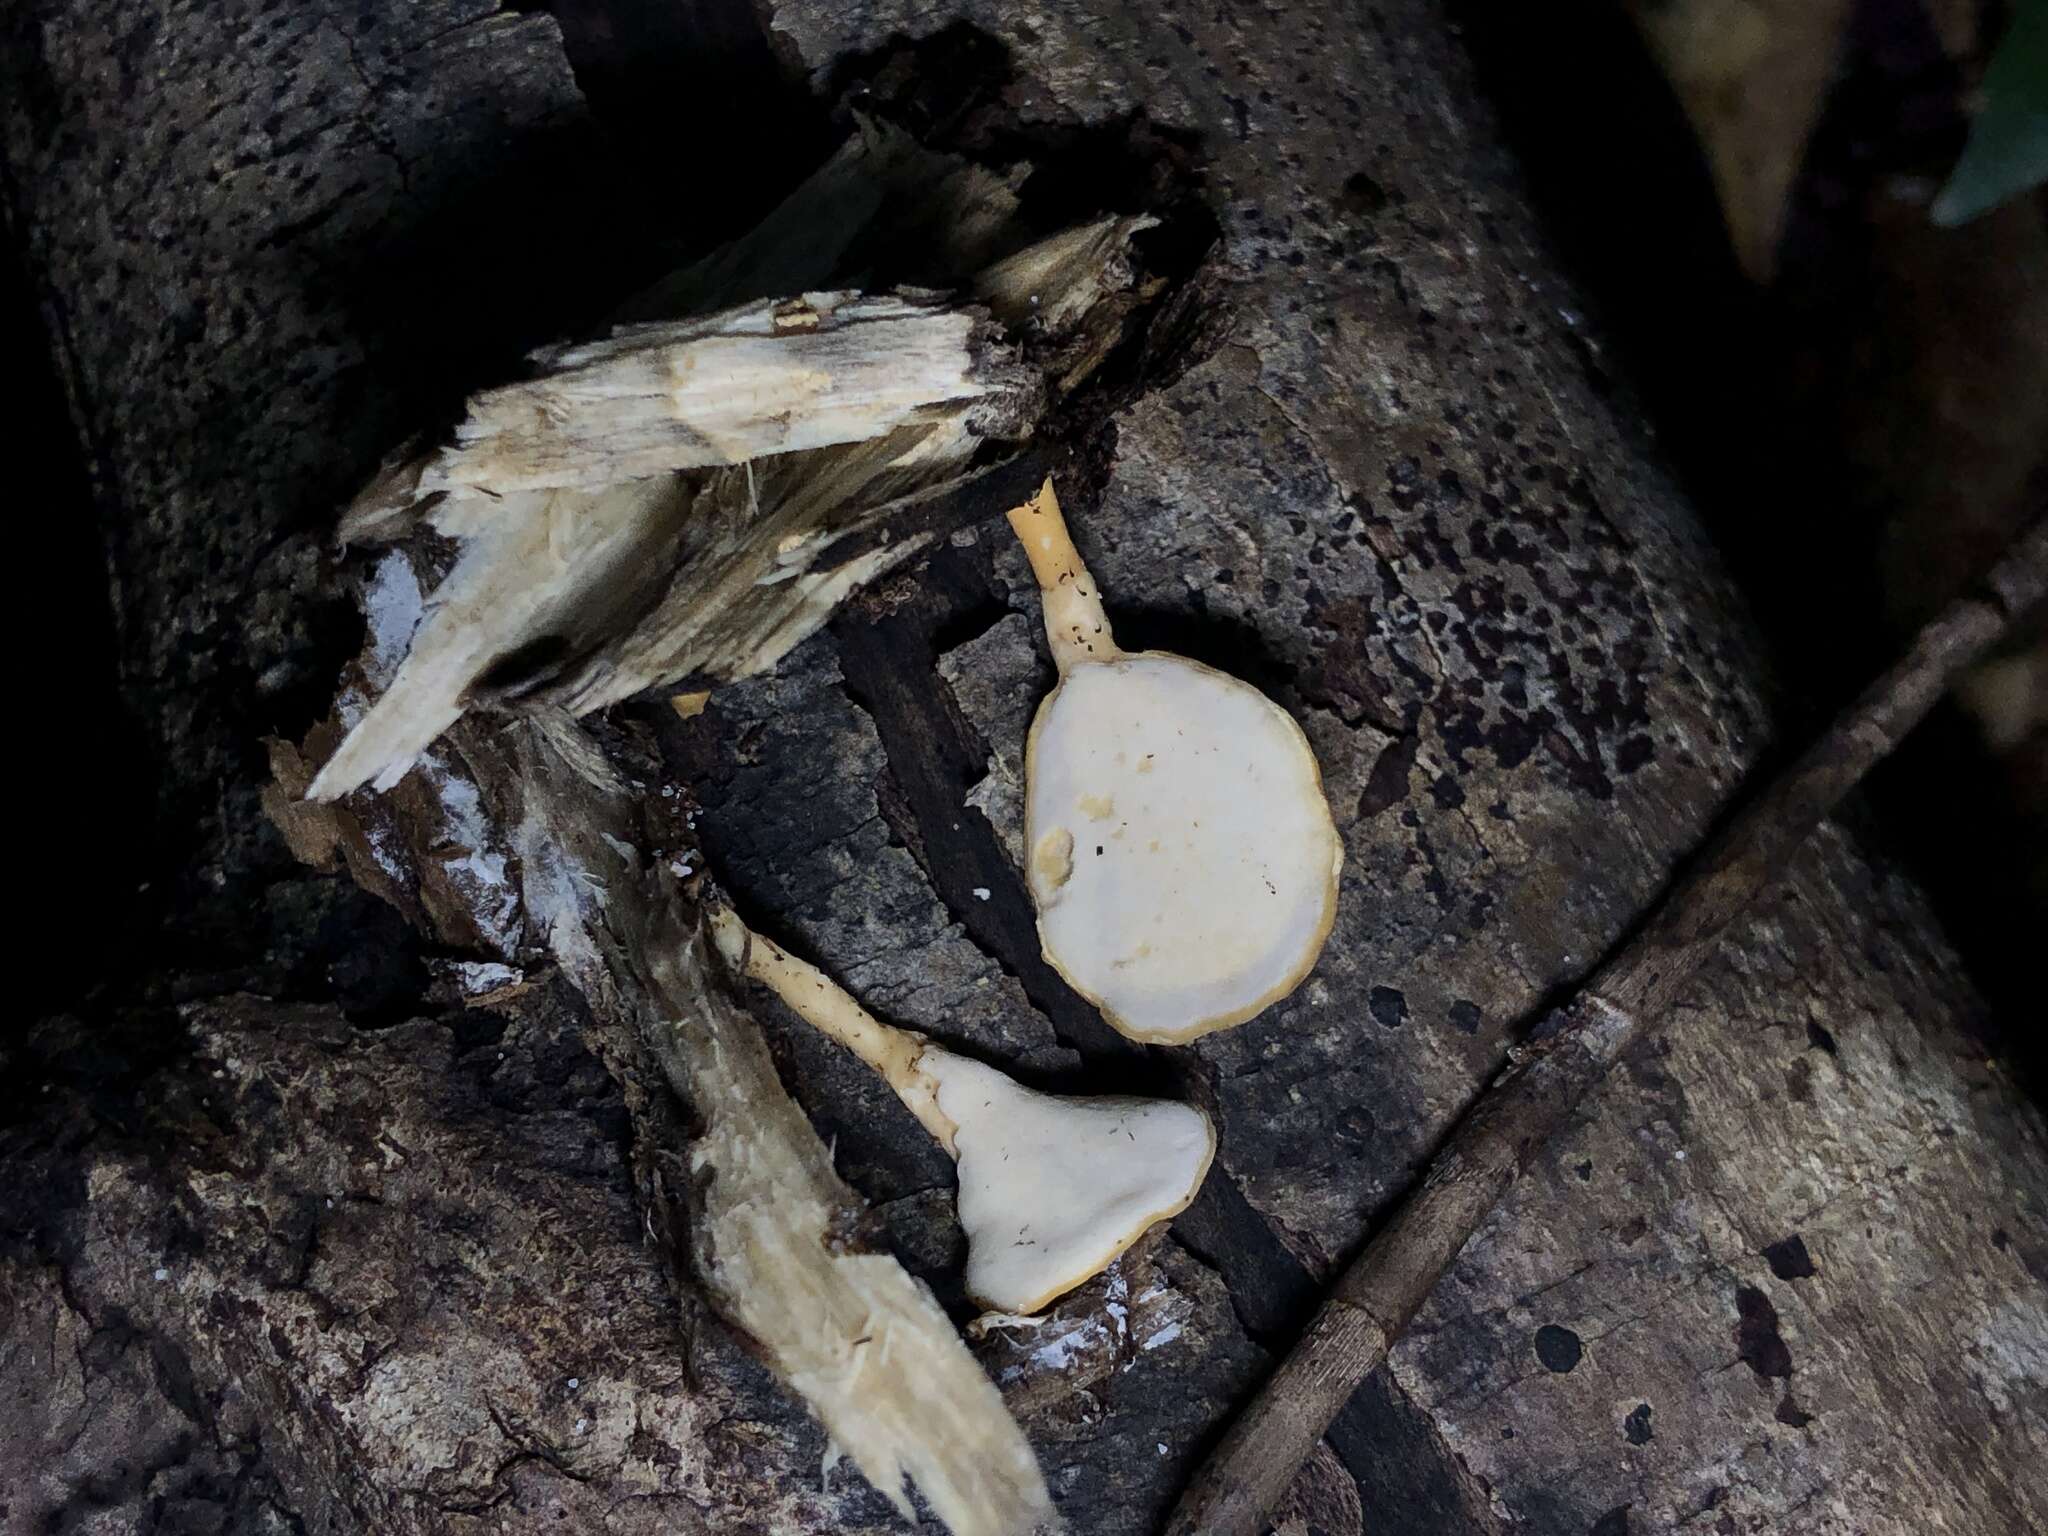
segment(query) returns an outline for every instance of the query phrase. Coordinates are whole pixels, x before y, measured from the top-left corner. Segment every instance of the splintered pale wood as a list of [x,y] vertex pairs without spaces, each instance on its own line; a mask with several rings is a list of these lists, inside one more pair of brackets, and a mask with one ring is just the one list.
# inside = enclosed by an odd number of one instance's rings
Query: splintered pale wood
[[1531,1158],[1628,1047],[1665,1022],[1674,999],[1729,927],[1745,915],[1834,806],[1911,731],[1963,672],[2001,639],[2016,618],[2048,597],[2048,520],[2035,524],[1987,574],[1980,590],[1958,601],[1922,630],[1903,659],[1871,686],[1804,755],[1732,821],[1667,895],[1638,935],[1570,1002],[1542,1019],[1504,1073],[1459,1124],[1420,1185],[1345,1272],[1303,1335],[1193,1480],[1168,1529],[1176,1536],[1259,1536],[1264,1520],[1351,1394],[1380,1363],[1484,1217],[1499,1203]]
[[535,355],[538,377],[479,395],[450,447],[434,458],[421,477],[422,494],[597,488],[666,471],[741,463],[753,458],[878,438],[931,407],[972,400],[1022,380],[995,367],[986,320],[976,312],[898,296],[839,293],[759,302],[711,319],[627,327],[606,341],[549,348]]
[[[315,799],[331,799],[369,782],[386,788],[461,714],[480,681],[515,697],[589,659],[655,609],[662,640],[674,640],[678,614],[660,607],[669,576],[691,555],[689,532],[709,559],[687,602],[715,589],[750,619],[745,638],[768,666],[888,554],[805,581],[809,566],[872,487],[879,495],[956,472],[972,451],[985,406],[1012,422],[1035,390],[976,313],[905,300],[841,294],[746,306],[711,320],[635,329],[610,341],[542,353],[542,377],[480,397],[453,446],[421,461],[417,477],[385,472],[343,523],[344,538],[406,533],[416,519],[462,546],[391,685],[354,727],[310,788]],[[790,459],[775,483],[795,475],[815,492],[760,501],[761,464]],[[660,680],[612,663],[604,670],[625,679],[615,694],[589,693],[588,709]],[[732,466],[707,482],[675,471]],[[684,643],[685,664],[720,658]],[[752,602],[754,587],[793,583]]]
[[[681,835],[680,825],[656,819],[675,802],[631,783],[582,726],[554,711],[463,728],[433,753],[440,800],[468,808],[470,853],[492,848],[516,895],[516,915],[496,941],[504,961],[548,955],[590,1005],[589,1040],[628,1084],[665,1080],[687,1113],[677,1113],[666,1092],[629,1091],[649,1234],[718,1312],[755,1343],[778,1377],[810,1407],[841,1451],[906,1518],[914,1518],[906,1478],[956,1536],[1019,1536],[1058,1527],[1031,1445],[931,1294],[890,1255],[851,1241],[865,1207],[834,1171],[829,1151],[782,1085],[764,1039],[702,927],[697,905],[647,845]],[[405,794],[299,810],[329,822],[308,852],[363,842],[362,860],[390,864],[408,847],[448,851],[429,799]],[[426,908],[437,937],[475,941],[474,928]],[[630,775],[644,786],[658,771],[623,745]]]
[[663,586],[653,606],[633,624],[615,628],[605,645],[563,659],[522,691],[535,702],[557,704],[578,716],[625,700],[649,688],[684,679],[721,683],[772,668],[794,645],[821,625],[850,592],[925,547],[930,537],[914,514],[956,496],[978,501],[1008,479],[1003,467],[964,472],[979,440],[965,422],[955,419],[907,427],[873,441],[760,460],[719,471],[696,484],[677,559],[661,571]]
[[461,537],[491,515],[490,502],[515,493],[565,489],[591,491],[672,471],[742,463],[752,458],[880,437],[933,406],[972,400],[1022,382],[989,344],[987,321],[978,312],[903,295],[833,292],[751,302],[708,317],[625,326],[604,340],[548,347],[533,354],[534,378],[485,391],[474,398],[451,444],[383,470],[351,507],[339,530],[344,541],[372,540],[409,531],[412,509],[431,499],[486,500],[465,512],[433,509],[437,529]]
[[[1004,479],[1015,458],[988,463],[987,444],[1029,439],[1051,398],[1073,388],[1106,357],[1138,301],[1127,245],[1150,218],[1115,216],[1025,243],[1010,183],[988,171],[922,149],[899,132],[867,126],[751,235],[666,284],[637,309],[727,303],[766,271],[806,284],[858,259],[920,230],[924,252],[959,264],[976,305],[948,304],[929,294],[809,290],[794,298],[753,299],[702,318],[634,323],[601,340],[535,352],[536,377],[479,394],[449,444],[405,451],[366,486],[342,521],[344,541],[387,542],[427,534],[456,540],[460,552],[391,683],[312,782],[312,797],[328,801],[366,784],[389,789],[422,751],[471,706],[563,707],[579,715],[682,680],[716,683],[766,670],[821,624],[848,593],[909,557],[979,482]],[[807,218],[840,232],[833,242],[805,244]],[[992,486],[985,507],[1009,504]]]
[[757,1026],[727,994],[707,937],[658,916],[643,955],[649,987],[645,1035],[670,1084],[706,1117],[691,1150],[690,1170],[704,1181],[694,1207],[696,1271],[724,1314],[762,1344],[775,1371],[811,1405],[838,1445],[908,1521],[916,1518],[903,1486],[907,1476],[955,1536],[1018,1536],[1056,1524],[1049,1496],[1028,1441],[932,1296],[886,1252],[860,1253],[833,1239],[856,1198],[839,1179],[808,1121],[784,1090]]

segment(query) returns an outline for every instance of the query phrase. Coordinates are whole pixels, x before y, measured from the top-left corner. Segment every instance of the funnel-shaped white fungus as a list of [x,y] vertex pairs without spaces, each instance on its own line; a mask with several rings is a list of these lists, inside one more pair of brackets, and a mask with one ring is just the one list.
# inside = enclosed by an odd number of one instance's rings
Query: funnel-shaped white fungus
[[735,914],[722,910],[712,918],[713,933],[729,963],[772,988],[792,1010],[874,1067],[958,1164],[958,1215],[969,1244],[965,1289],[979,1304],[1003,1313],[1031,1314],[1108,1266],[1152,1226],[1186,1208],[1199,1189],[1215,1151],[1214,1126],[1200,1109],[1178,1102],[1125,1097],[1075,1098],[1049,1095],[1024,1087],[996,1069],[876,1020],[823,974],[747,928]]
[[1214,1153],[1214,1132],[1204,1113],[1184,1103],[1128,1097],[1068,1098],[1033,1092],[983,1063],[927,1046],[920,1069],[937,1083],[937,1106],[955,1126],[959,1218],[970,1239],[965,1288],[986,1305],[1017,1314],[1033,1312],[1112,1262],[1157,1221],[1185,1207],[1199,1187]]
[[1309,743],[1293,719],[1250,685],[1186,658],[1162,652],[1124,653],[1116,647],[1092,580],[1074,551],[1049,480],[1032,503],[1009,514],[1042,588],[1048,637],[1062,678],[1036,714],[1026,758],[1027,875],[1045,957],[1121,1031],[1138,1040],[1174,1044],[1247,1020],[1294,989],[1313,966],[1333,923],[1342,852]]

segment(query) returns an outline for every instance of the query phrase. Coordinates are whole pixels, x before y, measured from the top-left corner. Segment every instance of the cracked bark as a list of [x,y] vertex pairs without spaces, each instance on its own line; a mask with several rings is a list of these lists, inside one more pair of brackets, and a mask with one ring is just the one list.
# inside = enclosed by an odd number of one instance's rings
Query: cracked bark
[[[51,0],[11,12],[0,113],[11,217],[55,320],[118,586],[124,688],[157,763],[158,828],[138,855],[176,935],[153,992],[194,1006],[51,1026],[10,1057],[3,1477],[8,1521],[207,1527],[445,1532],[616,1522],[621,1529],[896,1529],[886,1503],[846,1475],[816,1493],[823,1436],[726,1333],[669,1291],[642,1234],[625,1096],[560,982],[521,974],[485,1009],[465,1007],[460,954],[418,954],[337,881],[301,875],[257,813],[261,734],[304,727],[356,637],[317,537],[390,446],[541,341],[581,333],[648,277],[650,193],[589,122],[547,19],[449,3],[320,16]],[[1028,622],[1030,583],[1014,550],[976,534],[885,594],[920,648],[898,654],[848,620],[664,733],[664,750],[705,802],[699,835],[752,917],[857,987],[877,1012],[1063,1084],[1109,1069],[1188,1086],[1220,1115],[1224,1182],[1164,1240],[1057,1310],[1058,1350],[1024,1334],[980,1343],[1077,1528],[1149,1531],[1305,1296],[1351,1251],[1501,1059],[1507,1028],[1620,933],[1775,737],[1768,668],[1698,527],[1618,399],[1588,381],[1585,339],[1442,13],[1419,0],[1340,20],[1319,6],[1158,14],[1071,0],[855,5],[767,5],[784,61],[816,80],[893,91],[1010,76],[936,121],[1001,161],[1014,131],[1069,172],[1177,157],[1222,231],[1198,316],[1232,343],[1118,414],[1073,518],[1123,634],[1251,675],[1300,717],[1322,759],[1350,853],[1338,929],[1318,976],[1272,1015],[1173,1060],[1102,1054],[1070,1000],[1040,984],[995,833],[958,833],[982,765],[1022,752],[1003,707],[1039,664]],[[2038,1282],[2048,1269],[2040,1123],[1960,1026],[1976,1003],[1915,893],[1837,829],[1686,998],[1680,1026],[1603,1087],[1442,1281],[1342,1455],[1371,1530],[1586,1532],[1626,1503],[1629,1529],[1992,1530],[2041,1522],[2047,1456]],[[958,1260],[942,1161],[864,1073],[772,1018],[777,1064],[897,1250],[948,1301]],[[1730,1369],[1745,1286],[1771,1299],[1793,1376]],[[959,52],[887,53],[890,34],[929,39],[957,19],[995,41]],[[485,1401],[576,1468],[512,1458]],[[1779,1281],[1759,1249],[1798,1231],[1816,1273]],[[1541,1328],[1577,1333],[1583,1355],[1560,1373],[1534,1354]],[[479,240],[518,208],[523,240]],[[221,998],[238,981],[299,1002]],[[1773,1416],[1788,1384],[1809,1424]]]

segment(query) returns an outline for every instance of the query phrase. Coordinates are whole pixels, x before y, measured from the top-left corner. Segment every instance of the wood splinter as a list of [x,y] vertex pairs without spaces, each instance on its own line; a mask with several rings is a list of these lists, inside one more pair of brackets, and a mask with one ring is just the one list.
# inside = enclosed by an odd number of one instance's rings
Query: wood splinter
[[1422,1181],[1346,1270],[1304,1334],[1194,1477],[1168,1528],[1170,1536],[1260,1536],[1269,1513],[1352,1393],[1378,1366],[1483,1219],[1501,1200],[1537,1151],[1626,1050],[1667,1021],[1671,1005],[1728,928],[1748,913],[1811,833],[1872,767],[1892,751],[1967,669],[1998,643],[2021,614],[2048,598],[2048,518],[2024,533],[1979,583],[1921,630],[1905,656],[1866,690],[1803,755],[1729,824],[1667,894],[1632,940],[1568,1003],[1543,1017],[1509,1059],[1511,1064],[1462,1119]]

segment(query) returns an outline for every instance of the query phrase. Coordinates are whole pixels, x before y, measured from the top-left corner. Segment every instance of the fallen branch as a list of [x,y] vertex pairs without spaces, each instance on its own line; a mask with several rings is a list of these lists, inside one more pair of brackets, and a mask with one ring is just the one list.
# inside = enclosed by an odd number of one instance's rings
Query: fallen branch
[[1568,1003],[1545,1016],[1511,1055],[1511,1064],[1457,1126],[1420,1185],[1348,1268],[1299,1341],[1197,1473],[1168,1527],[1172,1536],[1258,1536],[1270,1512],[1345,1402],[1386,1355],[1484,1217],[1499,1203],[1535,1153],[1626,1050],[1665,1021],[1672,1003],[1729,927],[1748,913],[1808,836],[1871,768],[1889,754],[1967,668],[1983,656],[2027,609],[2048,598],[2048,519],[2024,533],[1979,584],[1921,630],[1905,657],[1870,687],[1807,752],[1730,824],[1672,889],[1633,939]]

